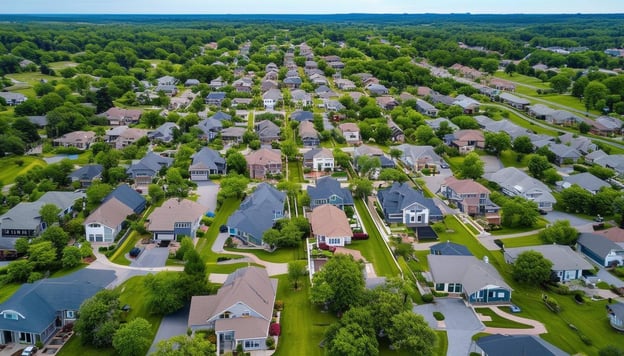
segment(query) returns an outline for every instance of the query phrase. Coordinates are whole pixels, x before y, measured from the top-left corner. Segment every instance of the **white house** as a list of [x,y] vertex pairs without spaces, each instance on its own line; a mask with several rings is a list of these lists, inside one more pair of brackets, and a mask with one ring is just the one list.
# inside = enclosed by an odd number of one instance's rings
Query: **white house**
[[312,232],[316,239],[317,245],[324,244],[331,246],[343,246],[350,243],[353,236],[353,233],[350,227],[349,222],[344,211],[334,205],[326,204],[315,208],[309,216]]
[[122,230],[125,219],[134,212],[132,209],[115,198],[108,200],[90,214],[84,221],[85,229],[85,233],[87,241],[92,242],[113,243],[118,233]]

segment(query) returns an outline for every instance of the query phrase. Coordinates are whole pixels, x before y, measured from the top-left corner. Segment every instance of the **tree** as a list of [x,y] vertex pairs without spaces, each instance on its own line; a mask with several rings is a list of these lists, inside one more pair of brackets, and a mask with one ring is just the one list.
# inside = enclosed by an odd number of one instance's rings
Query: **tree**
[[17,260],[9,263],[7,267],[6,274],[6,282],[22,283],[27,281],[29,276],[34,269],[34,265],[27,260]]
[[14,246],[18,254],[23,254],[27,253],[30,243],[28,238],[23,237],[21,238],[16,239],[15,244]]
[[29,256],[29,260],[33,265],[35,270],[44,271],[48,269],[53,265],[57,258],[56,250],[53,247],[52,243],[49,241],[41,241],[30,245],[28,252]]
[[484,173],[484,164],[477,153],[472,152],[465,156],[464,160],[459,168],[459,175],[463,178],[477,179],[481,177]]
[[86,190],[87,204],[87,208],[90,210],[94,209],[101,204],[102,200],[114,189],[111,185],[105,183],[95,182]]
[[52,226],[54,223],[58,223],[61,210],[60,208],[53,204],[45,204],[40,208],[39,212],[42,221],[48,226]]
[[427,356],[434,355],[434,348],[437,341],[437,337],[435,333],[428,325],[422,316],[414,313],[410,310],[406,310],[393,316],[391,319],[390,326],[387,331],[388,336],[394,348],[400,350],[405,350],[410,354]]
[[597,165],[593,165],[588,171],[588,172],[597,177],[601,179],[606,180],[615,176],[615,171],[609,168]]
[[558,220],[546,228],[540,231],[538,237],[546,244],[552,244],[554,243],[564,245],[574,245],[578,237],[578,230],[570,225],[569,220]]
[[527,164],[529,172],[534,178],[538,179],[542,179],[545,171],[551,167],[551,165],[546,157],[541,155],[536,154],[532,154],[529,158]]
[[592,199],[592,194],[586,190],[575,184],[561,191],[560,196],[560,203],[563,209],[568,212],[575,213],[581,213],[585,212],[589,213],[590,207],[590,203]]
[[391,320],[393,316],[407,310],[411,310],[411,300],[408,302],[404,300],[403,295],[384,287],[378,287],[367,293],[366,297],[368,308],[371,312],[371,317],[376,335],[383,335],[387,330],[391,328]]
[[624,356],[624,349],[621,348],[617,346],[611,345],[609,345],[604,347],[599,350],[599,356]]
[[82,259],[80,248],[73,246],[68,246],[63,249],[62,264],[64,269],[70,269],[79,265]]
[[395,148],[391,148],[389,152],[391,158],[395,159],[395,160],[400,158],[403,154],[404,153],[400,150]]
[[584,121],[583,120],[580,124],[579,122],[578,128],[580,133],[584,134],[588,133],[591,129],[591,127],[589,124]]
[[533,145],[529,137],[527,136],[518,136],[513,142],[512,147],[515,152],[525,154],[529,154],[533,152]]
[[294,285],[294,289],[297,290],[298,286],[299,279],[307,274],[306,264],[305,261],[292,261],[288,263],[288,278],[290,282]]
[[550,79],[550,85],[553,90],[558,93],[562,94],[566,92],[570,86],[571,85],[571,81],[567,75],[563,74],[559,74],[554,76]]
[[400,170],[395,168],[383,168],[380,172],[380,173],[378,177],[379,180],[390,181],[394,181],[402,183],[408,180],[408,178],[406,174]]
[[602,107],[598,107],[595,105],[605,99],[608,93],[608,89],[605,85],[598,81],[592,81],[588,83],[583,92],[585,106],[588,110],[593,109],[602,110]]
[[511,149],[511,139],[509,135],[505,132],[485,132],[485,149],[490,152],[493,153],[497,156],[499,156],[501,152],[507,149]]
[[74,329],[80,336],[83,344],[89,344],[98,348],[111,347],[114,334],[119,325],[118,316],[120,304],[119,299],[119,292],[115,290],[107,290],[105,289],[83,302],[79,310],[79,317],[75,324]]
[[350,165],[350,157],[348,153],[344,152],[339,148],[335,148],[333,151],[334,159],[336,164],[341,167],[345,169],[347,169]]
[[379,345],[375,335],[368,332],[361,326],[354,323],[339,328],[335,335],[327,344],[326,354],[330,356],[371,356],[379,354],[378,347]]
[[418,143],[422,145],[427,145],[432,138],[436,137],[436,135],[434,131],[430,126],[426,125],[423,124],[418,127],[415,132],[415,136]]
[[151,354],[151,356],[176,356],[199,355],[215,355],[216,350],[215,345],[199,334],[192,337],[185,335],[178,335],[166,340],[162,340],[158,342],[156,351]]
[[518,255],[513,264],[512,271],[512,275],[515,280],[522,283],[537,285],[549,281],[551,277],[552,262],[548,260],[539,252],[531,250],[527,250]]
[[247,162],[244,156],[239,152],[231,149],[226,152],[226,161],[227,167],[230,172],[235,172],[241,175],[247,175]]
[[373,185],[371,181],[369,179],[365,178],[356,178],[351,181],[350,187],[354,192],[356,196],[360,196],[364,199],[365,198],[371,194],[373,189]]
[[288,159],[289,160],[294,160],[298,152],[298,150],[296,145],[292,140],[288,140],[283,142],[282,142],[280,146],[281,151]]
[[[316,302],[328,303],[332,310],[338,312],[347,310],[350,307],[358,304],[362,297],[364,292],[364,281],[360,264],[354,260],[352,256],[339,254],[333,257],[325,264],[323,269],[314,275],[312,288],[313,294],[319,291],[314,290],[320,287],[325,294],[326,299],[322,301],[316,300]],[[327,287],[322,286],[326,283]]]
[[379,157],[373,156],[362,155],[357,158],[357,167],[361,176],[366,177],[373,169],[381,167],[381,162]]
[[58,226],[52,226],[45,230],[41,235],[41,239],[45,241],[50,241],[54,248],[58,257],[62,255],[63,250],[67,245],[69,241],[69,236],[64,230],[64,229]]
[[122,356],[134,356],[145,355],[151,344],[152,335],[151,334],[151,324],[146,320],[140,317],[137,317],[119,328],[113,337],[112,344],[117,353]]
[[150,184],[148,187],[148,194],[151,200],[152,205],[153,204],[157,204],[162,201],[165,197],[165,193],[161,186],[157,184]]
[[171,313],[180,309],[185,305],[186,299],[186,287],[185,282],[179,273],[161,272],[154,275],[149,273],[145,278],[144,285],[149,294],[147,298],[147,305],[151,313],[163,315]]
[[539,218],[537,204],[520,196],[516,196],[510,199],[506,199],[502,205],[503,216],[502,217],[502,225],[508,227],[516,227],[520,226],[525,227],[533,227]]

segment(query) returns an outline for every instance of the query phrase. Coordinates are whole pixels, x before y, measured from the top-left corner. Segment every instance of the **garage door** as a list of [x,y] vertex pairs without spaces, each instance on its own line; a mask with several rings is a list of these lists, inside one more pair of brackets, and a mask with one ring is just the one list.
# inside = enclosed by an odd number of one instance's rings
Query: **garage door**
[[161,233],[157,234],[157,239],[160,240],[174,240],[175,238],[174,234],[166,234]]

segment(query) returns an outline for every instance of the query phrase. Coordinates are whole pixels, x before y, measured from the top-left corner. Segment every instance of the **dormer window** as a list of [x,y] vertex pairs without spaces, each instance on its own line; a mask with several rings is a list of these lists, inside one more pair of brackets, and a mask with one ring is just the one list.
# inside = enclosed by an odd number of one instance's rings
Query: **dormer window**
[[25,317],[18,312],[13,310],[5,310],[1,312],[0,313],[4,319],[13,320],[19,320],[20,318],[25,319]]
[[4,318],[7,319],[14,320],[18,320],[18,315],[15,313],[5,312],[4,314]]

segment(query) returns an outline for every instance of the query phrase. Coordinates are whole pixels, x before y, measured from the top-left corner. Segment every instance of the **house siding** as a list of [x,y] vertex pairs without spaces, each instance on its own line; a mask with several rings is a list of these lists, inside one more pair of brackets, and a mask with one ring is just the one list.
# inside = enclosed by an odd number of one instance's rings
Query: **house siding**
[[499,303],[510,302],[511,298],[511,292],[507,289],[497,287],[495,288],[484,288],[470,295],[468,299],[470,303],[487,303],[485,304],[494,303]]

